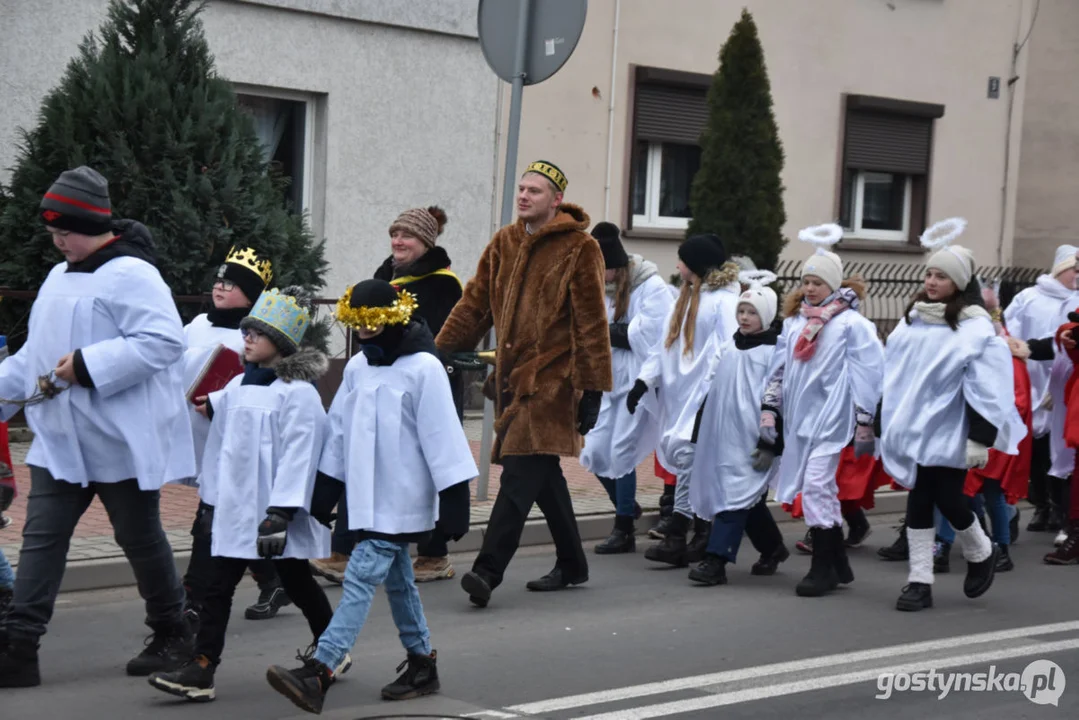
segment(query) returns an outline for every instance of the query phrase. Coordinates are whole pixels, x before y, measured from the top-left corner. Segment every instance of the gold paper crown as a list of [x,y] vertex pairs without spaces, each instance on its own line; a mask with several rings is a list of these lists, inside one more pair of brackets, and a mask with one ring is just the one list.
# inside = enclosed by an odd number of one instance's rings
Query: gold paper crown
[[526,173],[531,172],[539,173],[547,178],[557,186],[563,193],[568,185],[568,180],[562,171],[556,166],[546,161],[541,161],[532,162],[526,169]]
[[233,247],[230,251],[226,259],[226,264],[234,264],[248,269],[257,274],[262,280],[264,285],[268,285],[272,278],[272,266],[270,260],[259,260],[256,251],[249,247],[241,248]]
[[391,306],[381,306],[353,308],[350,303],[353,287],[348,288],[338,301],[335,314],[338,321],[354,329],[361,329],[374,330],[380,326],[387,325],[407,324],[418,305],[414,295],[403,289],[399,291],[397,298]]

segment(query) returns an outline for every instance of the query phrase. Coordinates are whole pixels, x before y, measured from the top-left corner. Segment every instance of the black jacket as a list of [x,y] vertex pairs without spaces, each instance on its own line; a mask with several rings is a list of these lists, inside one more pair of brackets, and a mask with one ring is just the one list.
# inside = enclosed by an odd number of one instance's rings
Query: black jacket
[[[412,264],[394,269],[391,257],[386,259],[374,274],[374,278],[383,280],[407,290],[416,297],[418,305],[416,313],[425,320],[433,336],[437,336],[453,308],[463,295],[462,283],[454,276],[436,272],[449,270],[451,262],[447,253],[441,246],[436,246]],[[404,283],[394,282],[400,278],[417,278]]]

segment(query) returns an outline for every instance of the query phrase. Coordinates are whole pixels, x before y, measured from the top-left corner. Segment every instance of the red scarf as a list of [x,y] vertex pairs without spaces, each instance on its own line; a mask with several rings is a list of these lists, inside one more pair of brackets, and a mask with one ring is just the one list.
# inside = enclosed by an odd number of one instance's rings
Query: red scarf
[[814,356],[816,349],[816,342],[821,329],[835,316],[850,308],[850,303],[848,299],[840,295],[829,302],[820,306],[813,306],[804,302],[801,306],[801,313],[803,317],[807,318],[807,322],[797,341],[794,350],[794,358],[804,362],[809,360]]

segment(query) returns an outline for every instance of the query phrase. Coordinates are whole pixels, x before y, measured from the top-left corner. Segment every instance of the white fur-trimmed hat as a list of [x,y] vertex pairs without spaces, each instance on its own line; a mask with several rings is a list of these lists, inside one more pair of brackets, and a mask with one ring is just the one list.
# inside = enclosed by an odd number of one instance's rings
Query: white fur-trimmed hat
[[801,274],[802,279],[811,275],[818,277],[823,281],[834,291],[841,287],[844,274],[842,260],[837,254],[827,249],[833,246],[841,240],[843,235],[843,228],[833,223],[804,228],[798,235],[799,240],[816,246],[816,252],[803,263]]
[[745,271],[739,274],[739,280],[744,284],[749,285],[748,289],[739,296],[738,304],[746,303],[753,307],[762,321],[762,329],[768,329],[774,321],[778,310],[778,299],[775,292],[768,286],[778,280],[776,275],[768,271]]

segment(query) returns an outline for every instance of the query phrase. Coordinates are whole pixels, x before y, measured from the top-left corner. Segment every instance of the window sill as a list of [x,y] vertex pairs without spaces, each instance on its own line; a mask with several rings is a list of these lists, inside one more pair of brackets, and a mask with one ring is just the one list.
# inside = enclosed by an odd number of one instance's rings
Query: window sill
[[622,235],[627,239],[636,240],[676,240],[680,241],[685,239],[687,231],[685,229],[673,228],[647,227],[634,227],[623,231]]
[[837,246],[839,250],[854,251],[864,251],[899,254],[920,255],[925,253],[925,249],[920,246],[905,242],[871,240],[853,238],[842,240]]

